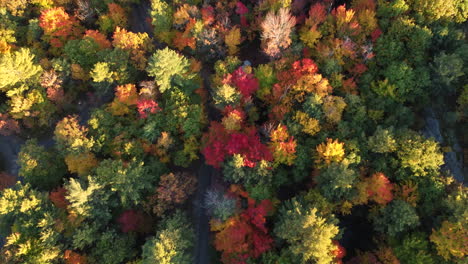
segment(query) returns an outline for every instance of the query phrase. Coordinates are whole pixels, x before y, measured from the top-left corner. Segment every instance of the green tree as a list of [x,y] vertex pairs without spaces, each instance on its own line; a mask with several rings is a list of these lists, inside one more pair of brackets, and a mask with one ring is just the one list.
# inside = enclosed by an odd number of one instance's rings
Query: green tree
[[415,176],[425,176],[431,173],[437,172],[442,164],[444,164],[443,155],[437,142],[432,139],[426,139],[415,132],[409,131],[404,133],[398,140],[398,144],[397,155],[401,162],[401,168],[405,169],[406,168],[410,170]]
[[374,229],[378,231],[391,237],[395,237],[419,225],[419,217],[416,212],[416,211],[412,206],[405,202],[400,200],[395,200],[385,207],[380,209],[379,214],[374,217]]
[[66,168],[63,160],[52,151],[48,151],[42,146],[38,145],[37,140],[33,139],[27,141],[21,148],[18,157],[18,164],[20,167],[19,176],[24,177],[24,182],[31,184],[32,187],[40,189],[40,190],[49,191],[58,186],[66,172]]
[[396,151],[397,147],[397,143],[393,132],[393,127],[391,127],[387,129],[383,129],[382,127],[378,126],[373,135],[368,138],[368,142],[369,148],[372,152],[379,153],[387,153]]
[[5,256],[7,263],[23,263],[27,264],[44,263],[52,263],[56,261],[60,258],[60,250],[58,241],[59,235],[54,227],[54,219],[57,215],[55,209],[49,201],[47,193],[37,191],[31,188],[30,184],[25,185],[18,183],[13,187],[3,190],[0,194],[0,234],[6,238],[6,244],[3,249],[8,253],[4,256],[0,257],[0,262]]
[[165,0],[151,0],[151,10],[150,14],[152,19],[152,24],[153,22],[155,36],[160,40],[166,43],[170,43],[171,40],[169,32],[172,26],[172,22],[173,10],[172,5],[168,4]]
[[90,263],[114,264],[117,263],[125,263],[136,255],[135,244],[135,238],[128,234],[120,234],[113,230],[108,230],[104,232],[99,234],[96,244],[92,249],[90,259]]
[[186,216],[182,212],[178,211],[173,215],[166,218],[159,224],[156,236],[147,240],[143,247],[143,259],[142,264],[151,264],[155,263],[166,264],[188,264],[193,263],[192,251],[194,238],[194,232]]
[[93,39],[89,38],[86,38],[78,40],[71,40],[67,42],[64,48],[64,54],[70,59],[72,63],[78,64],[82,67],[87,71],[89,71],[97,61],[100,58],[95,54],[100,50],[99,46]]
[[326,264],[333,263],[334,257],[331,252],[337,248],[332,241],[339,233],[339,229],[333,217],[325,217],[314,207],[305,206],[296,199],[286,201],[279,211],[279,220],[275,227],[274,232],[279,238],[283,239],[289,244],[288,249],[295,255],[301,257],[303,263],[307,263],[311,262],[321,264]]
[[338,163],[334,162],[327,166],[326,168],[322,169],[320,173],[315,179],[318,185],[318,187],[323,196],[333,201],[338,201],[342,199],[350,199],[354,193],[353,192],[353,187],[358,175],[344,163]]
[[8,91],[9,89],[16,88],[23,85],[27,85],[31,83],[37,82],[41,72],[42,72],[42,68],[38,65],[34,63],[34,56],[29,49],[23,48],[17,51],[0,55],[0,91]]
[[[78,215],[83,217],[86,219],[92,219],[98,226],[106,225],[112,217],[111,209],[117,206],[116,202],[111,199],[112,192],[110,190],[106,190],[101,184],[97,183],[95,178],[89,176],[86,181],[79,179],[70,178],[70,180],[63,185],[67,191],[66,199],[70,202],[69,208]],[[88,238],[83,239],[86,240],[94,241],[94,238]],[[88,235],[93,235],[91,231]]]
[[154,53],[151,57],[148,64],[147,71],[149,76],[155,77],[156,82],[159,86],[159,90],[163,93],[170,88],[172,79],[176,76],[182,76],[186,77],[188,72],[190,63],[185,57],[170,49],[166,47],[165,49],[159,50]]
[[145,167],[143,162],[139,162],[135,160],[129,162],[125,164],[120,160],[112,160],[108,159],[101,162],[96,169],[96,182],[105,187],[110,189],[113,193],[117,195],[121,204],[125,209],[139,204],[144,196],[143,194],[151,190],[155,187],[155,183],[158,178],[158,175],[151,175],[146,167]]
[[435,260],[431,253],[432,249],[431,249],[426,233],[413,233],[405,236],[402,240],[394,241],[395,244],[394,249],[395,254],[402,263],[427,264],[440,263]]

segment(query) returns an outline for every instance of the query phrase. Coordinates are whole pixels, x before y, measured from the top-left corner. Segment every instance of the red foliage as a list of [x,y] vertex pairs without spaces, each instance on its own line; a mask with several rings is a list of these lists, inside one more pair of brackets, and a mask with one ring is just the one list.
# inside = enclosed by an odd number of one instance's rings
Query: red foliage
[[259,82],[258,80],[253,74],[245,72],[243,67],[242,66],[232,73],[231,80],[235,86],[237,86],[241,94],[243,95],[244,99],[250,97],[254,92],[258,90],[259,86]]
[[14,185],[16,181],[16,178],[12,175],[2,172],[0,172],[0,192],[5,189],[10,187]]
[[64,91],[62,87],[48,87],[47,90],[47,98],[54,102],[58,104],[62,104],[65,98]]
[[351,72],[355,74],[356,75],[360,75],[367,71],[367,69],[368,69],[366,65],[362,63],[358,63],[360,64],[355,64],[353,69],[351,69]]
[[215,20],[214,8],[211,6],[206,6],[201,9],[202,19],[205,25],[208,25],[212,24]]
[[86,264],[87,262],[87,257],[79,254],[70,250],[66,250],[64,254],[65,263],[68,264]]
[[249,198],[247,194],[238,188],[231,188],[232,192],[229,194],[239,197],[247,198],[248,202],[248,208],[239,215],[232,217],[225,222],[222,229],[216,234],[214,243],[217,250],[222,252],[222,262],[230,264],[246,264],[247,259],[252,258],[257,258],[262,254],[270,249],[273,243],[273,239],[268,235],[268,231],[265,225],[266,221],[266,216],[272,209],[272,203],[268,200],[264,200],[257,204],[254,199]]
[[382,32],[380,28],[375,29],[371,34],[371,37],[373,42],[377,41],[377,39],[381,36]]
[[8,114],[4,114],[0,113],[0,135],[4,136],[8,136],[20,132],[20,128],[18,122],[10,117]]
[[309,17],[306,21],[306,24],[312,27],[312,26],[317,25],[325,21],[326,17],[327,14],[325,5],[321,3],[317,3],[312,6],[311,7],[309,11]]
[[331,253],[335,256],[335,261],[337,264],[341,264],[343,259],[345,255],[346,257],[346,249],[342,246],[341,245],[338,240],[333,240],[333,244],[338,247]]
[[245,132],[231,131],[232,133],[228,132],[223,125],[217,122],[212,122],[209,131],[204,136],[205,148],[203,148],[202,153],[205,157],[207,165],[208,164],[218,169],[228,153],[229,155],[240,154],[244,159],[244,166],[253,167],[255,166],[257,162],[263,160],[272,161],[273,157],[272,154],[266,145],[262,144],[258,135],[254,128],[245,128]]
[[138,111],[141,119],[147,118],[149,113],[153,114],[161,110],[161,109],[155,101],[150,99],[142,99],[138,101],[137,106]]
[[98,44],[101,49],[106,49],[111,48],[111,43],[104,34],[103,34],[97,30],[87,30],[85,33],[84,37],[88,37],[92,39]]
[[367,191],[369,198],[375,201],[376,203],[385,205],[386,204],[393,200],[393,196],[392,191],[394,188],[394,184],[390,182],[386,176],[382,173],[376,173],[371,176],[372,177],[365,179],[369,182]]
[[50,37],[50,42],[52,46],[57,47],[62,47],[68,39],[72,39],[78,37],[81,33],[81,28],[77,19],[64,11],[66,10],[62,7],[56,7],[41,12],[41,16],[39,18],[39,26],[44,30],[44,34]]
[[147,223],[148,221],[144,214],[140,211],[136,211],[131,209],[132,210],[127,210],[122,213],[117,220],[120,225],[121,230],[125,233],[132,232],[138,232],[143,233],[147,231],[148,227]]
[[236,14],[240,15],[244,15],[248,13],[249,10],[248,9],[242,2],[238,1],[236,4]]
[[231,134],[229,139],[225,147],[228,154],[232,155],[237,154],[241,154],[244,159],[244,166],[253,167],[257,164],[255,163],[262,160],[272,161],[272,154],[266,145],[262,144],[258,135],[254,129],[251,129],[248,133],[235,133]]
[[61,187],[55,190],[50,192],[49,197],[49,198],[53,204],[57,207],[62,209],[66,209],[69,204],[65,197],[67,192],[65,188]]

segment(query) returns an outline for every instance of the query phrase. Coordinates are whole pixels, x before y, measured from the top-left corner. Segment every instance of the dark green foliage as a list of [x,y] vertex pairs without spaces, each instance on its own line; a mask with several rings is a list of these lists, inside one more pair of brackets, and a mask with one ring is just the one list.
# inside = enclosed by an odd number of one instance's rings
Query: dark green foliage
[[419,218],[414,208],[406,202],[399,200],[394,200],[389,204],[385,207],[379,210],[379,214],[373,218],[373,222],[375,230],[387,235],[391,237],[395,237],[404,233],[419,225]]
[[413,233],[407,235],[401,240],[395,241],[396,245],[394,248],[395,255],[397,256],[401,263],[427,264],[440,263],[432,256],[431,252],[433,252],[428,240],[424,233]]
[[344,163],[339,163],[333,162],[328,166],[320,171],[320,173],[315,179],[318,185],[318,187],[323,196],[333,201],[338,201],[342,199],[350,199],[354,195],[353,186],[357,178],[357,174]]
[[54,150],[47,150],[42,146],[38,145],[37,140],[33,139],[34,140],[28,140],[22,147],[18,157],[18,164],[20,167],[19,176],[24,177],[25,183],[29,183],[32,187],[40,190],[49,191],[58,186],[66,172],[65,165],[63,161]]
[[90,258],[93,264],[94,263],[112,264],[119,263],[124,263],[128,260],[132,259],[135,255],[135,251],[133,249],[135,245],[135,238],[128,234],[121,234],[114,231],[107,231],[100,234],[96,244],[92,249]]
[[125,164],[121,161],[117,160],[105,160],[100,163],[99,168],[96,168],[96,182],[103,187],[108,188],[118,197],[121,204],[124,208],[130,208],[140,203],[145,192],[152,190],[155,186],[155,180],[157,180],[159,175],[150,175],[143,162],[131,161]]
[[86,70],[89,71],[98,60],[100,58],[95,55],[100,49],[98,44],[93,40],[89,38],[85,38],[80,40],[71,40],[67,42],[64,48],[64,54],[70,59],[72,63],[78,64]]

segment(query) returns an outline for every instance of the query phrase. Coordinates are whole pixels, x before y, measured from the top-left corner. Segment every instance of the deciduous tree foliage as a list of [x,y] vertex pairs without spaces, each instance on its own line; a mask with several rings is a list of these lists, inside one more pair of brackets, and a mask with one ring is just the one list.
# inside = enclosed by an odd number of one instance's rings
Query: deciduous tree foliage
[[147,240],[143,247],[142,260],[142,264],[150,264],[154,263],[169,264],[177,263],[184,264],[188,264],[193,263],[193,258],[192,254],[194,243],[194,231],[185,215],[182,212],[178,211],[172,215],[165,218],[158,226],[158,230],[156,236]]
[[129,51],[131,55],[131,58],[137,69],[142,70],[146,69],[147,60],[145,55],[154,47],[147,33],[133,33],[119,27],[117,27],[113,35],[113,40],[112,45],[116,48],[118,48]]
[[[26,86],[37,81],[39,76],[42,71],[42,68],[34,62],[34,56],[29,49],[24,48],[17,51],[0,55],[0,91],[7,92],[12,89],[16,88],[21,90],[25,90],[28,88]],[[12,91],[9,93],[18,93]]]
[[407,203],[403,201],[399,200],[395,200],[385,207],[380,209],[379,213],[374,219],[374,229],[382,233],[388,234],[390,237],[394,237],[410,230],[416,227],[420,224],[419,221],[419,217],[414,208]]
[[311,262],[323,264],[333,263],[334,257],[333,252],[338,248],[332,240],[339,234],[339,228],[335,225],[333,220],[321,214],[317,208],[305,206],[295,198],[286,202],[279,210],[279,219],[274,230],[275,234],[280,238],[285,240],[288,244],[288,248],[294,255],[299,256],[303,263]]
[[31,186],[40,190],[50,190],[59,185],[65,173],[64,169],[65,169],[63,161],[58,160],[58,156],[54,152],[47,150],[42,146],[38,145],[37,140],[33,139],[26,142],[22,147],[18,156],[18,164],[20,167],[19,176],[24,177],[24,181],[31,184]]
[[210,230],[217,231],[214,242],[215,247],[218,251],[222,251],[222,263],[246,263],[247,259],[252,258],[256,259],[263,253],[267,251],[271,248],[273,240],[268,234],[268,231],[265,225],[266,220],[265,218],[272,208],[271,202],[267,200],[257,202],[249,197],[245,192],[236,190],[236,187],[232,187],[231,191],[240,193],[241,197],[247,198],[248,202],[248,208],[241,212],[240,215],[236,215],[228,219],[224,223],[212,222]]
[[186,172],[180,172],[176,173],[163,174],[160,178],[159,185],[156,189],[155,194],[147,198],[148,201],[146,206],[149,207],[150,211],[159,216],[163,216],[165,212],[173,208],[184,203],[191,194],[195,191],[197,180],[194,175]]
[[274,58],[279,57],[281,52],[290,46],[291,42],[290,36],[295,25],[296,21],[295,17],[291,15],[289,10],[285,8],[281,8],[277,13],[270,11],[266,16],[264,20],[261,25],[262,31],[262,44],[264,52],[268,55]]
[[148,64],[147,71],[150,76],[155,77],[156,82],[159,87],[159,90],[163,93],[171,87],[171,81],[174,77],[179,76],[183,76],[188,74],[189,66],[189,61],[183,56],[168,48],[164,48],[166,49],[156,51],[151,57]]
[[44,31],[45,36],[52,46],[58,48],[63,47],[68,40],[77,38],[82,33],[82,29],[79,24],[78,20],[74,16],[70,16],[63,7],[57,7],[42,11],[41,15],[39,19],[39,25]]
[[462,218],[460,222],[455,222],[443,221],[441,227],[437,230],[433,230],[430,239],[436,246],[438,254],[446,260],[453,259],[462,259],[468,255],[468,250],[467,246],[468,242],[468,227],[466,222]]
[[88,128],[80,125],[76,116],[68,116],[58,122],[54,132],[56,142],[58,146],[64,153],[68,153],[77,154],[90,151],[94,144],[94,140],[87,137]]

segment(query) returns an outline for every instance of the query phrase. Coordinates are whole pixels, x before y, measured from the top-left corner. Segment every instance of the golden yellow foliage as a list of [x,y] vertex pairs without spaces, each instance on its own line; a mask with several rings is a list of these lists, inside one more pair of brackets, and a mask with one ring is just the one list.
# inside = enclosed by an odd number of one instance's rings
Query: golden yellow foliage
[[237,46],[241,43],[241,33],[239,28],[237,27],[233,27],[225,36],[225,42],[228,48],[228,51],[229,55],[234,55],[238,53],[239,49]]
[[229,115],[226,116],[222,118],[222,123],[223,125],[227,130],[236,131],[240,130],[242,126],[242,116],[239,115],[234,112],[230,112]]
[[93,168],[97,167],[98,163],[98,161],[94,155],[94,154],[90,152],[85,152],[87,153],[75,154],[70,154],[65,157],[65,162],[67,165],[68,169],[71,173],[75,173],[79,175],[80,176],[87,176],[87,172],[88,174]]
[[333,96],[329,95],[331,96],[326,96],[323,101],[323,110],[325,115],[327,119],[330,123],[337,123],[341,120],[342,114],[347,105],[343,98],[338,96]]
[[320,130],[320,125],[318,120],[314,118],[309,117],[306,113],[301,111],[297,111],[294,117],[295,121],[302,125],[302,131],[310,135],[313,135],[317,134]]
[[344,143],[339,142],[337,139],[333,140],[334,139],[327,138],[327,142],[322,143],[316,147],[317,152],[318,154],[318,158],[317,163],[323,163],[329,164],[332,162],[340,162],[343,160],[345,153],[344,147]]
[[87,81],[90,77],[88,73],[86,73],[84,69],[78,64],[71,64],[71,70],[72,78],[76,80],[80,80]]

